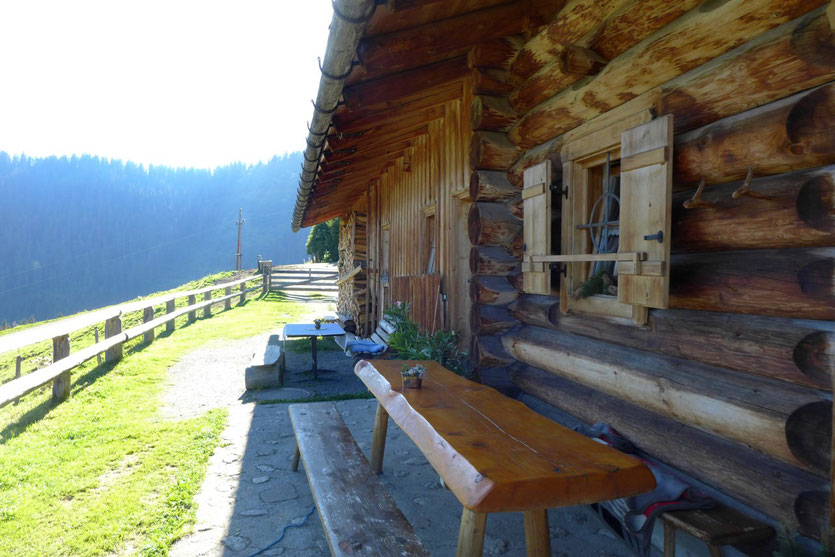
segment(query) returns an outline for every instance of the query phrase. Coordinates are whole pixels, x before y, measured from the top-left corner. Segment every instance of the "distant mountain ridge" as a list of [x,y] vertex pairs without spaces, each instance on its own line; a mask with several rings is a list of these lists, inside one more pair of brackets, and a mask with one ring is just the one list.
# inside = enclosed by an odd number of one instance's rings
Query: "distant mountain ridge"
[[34,158],[23,155],[12,157],[0,150],[0,323],[34,317],[40,320],[119,302],[150,292],[167,289],[210,273],[234,269],[238,208],[243,208],[244,223],[242,238],[243,268],[254,268],[259,254],[277,264],[299,263],[305,258],[306,231],[295,234],[289,229],[302,153],[295,153],[255,165],[233,164],[212,170],[144,166],[91,156]]

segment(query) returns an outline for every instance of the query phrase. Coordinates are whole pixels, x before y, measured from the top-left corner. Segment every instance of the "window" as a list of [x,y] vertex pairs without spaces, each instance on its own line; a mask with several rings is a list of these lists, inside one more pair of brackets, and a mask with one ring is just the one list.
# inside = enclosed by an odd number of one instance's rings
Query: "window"
[[[553,187],[549,161],[526,170],[523,193],[525,223],[524,288],[525,292],[550,293],[551,265],[560,269],[560,307],[563,312],[574,311],[631,318],[637,323],[645,324],[648,307],[663,308],[668,306],[670,208],[672,169],[672,116],[668,115],[633,127],[635,122],[614,124],[566,144],[561,153],[563,168],[562,186]],[[554,194],[562,197],[560,255],[551,253],[550,211]]]
[[424,228],[424,233],[421,240],[422,244],[421,248],[422,252],[421,267],[425,270],[426,274],[430,274],[434,272],[435,268],[436,251],[435,228],[435,204],[432,203],[422,208],[425,219]]

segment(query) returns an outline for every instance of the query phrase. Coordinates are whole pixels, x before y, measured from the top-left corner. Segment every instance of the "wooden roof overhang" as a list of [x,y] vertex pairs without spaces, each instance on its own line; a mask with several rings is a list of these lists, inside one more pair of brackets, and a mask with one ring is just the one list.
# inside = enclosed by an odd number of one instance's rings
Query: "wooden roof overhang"
[[444,117],[444,104],[462,97],[463,80],[472,72],[467,63],[467,53],[479,42],[526,32],[547,22],[564,2],[542,0],[337,0],[326,52],[306,150],[292,225],[295,230],[341,215],[365,192],[368,186],[399,158],[410,153],[419,137],[427,133],[431,123]]

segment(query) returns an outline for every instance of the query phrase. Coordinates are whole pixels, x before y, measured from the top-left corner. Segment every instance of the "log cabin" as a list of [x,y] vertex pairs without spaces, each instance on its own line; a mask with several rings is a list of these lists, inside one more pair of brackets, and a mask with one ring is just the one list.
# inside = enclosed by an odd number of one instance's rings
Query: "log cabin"
[[414,318],[427,328],[457,330],[478,378],[535,398],[585,423],[607,422],[646,453],[713,491],[730,504],[794,535],[817,541],[829,535],[835,500],[831,497],[833,342],[835,326],[835,4],[822,0],[337,0],[309,131],[292,226],[295,230],[340,216],[340,275],[339,312],[355,320],[359,334],[373,332],[385,308],[396,300],[412,301]]

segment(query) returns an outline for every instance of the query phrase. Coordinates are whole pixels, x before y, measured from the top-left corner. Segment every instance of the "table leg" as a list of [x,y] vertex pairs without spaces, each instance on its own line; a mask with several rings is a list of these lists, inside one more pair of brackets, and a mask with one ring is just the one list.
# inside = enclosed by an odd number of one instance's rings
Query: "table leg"
[[539,557],[547,557],[551,555],[550,542],[550,535],[547,509],[537,509],[535,510],[529,510],[524,512],[525,533],[526,555],[530,557],[534,556]]
[[377,474],[381,474],[382,470],[383,458],[386,439],[388,415],[382,404],[378,402],[374,425],[370,464],[373,471]]
[[676,529],[673,524],[663,519],[664,525],[664,557],[675,557],[676,535]]
[[317,343],[317,339],[316,335],[311,337],[312,349],[312,361],[313,359],[312,370],[314,379],[318,379]]
[[481,513],[464,508],[462,513],[456,557],[482,557],[487,513]]

